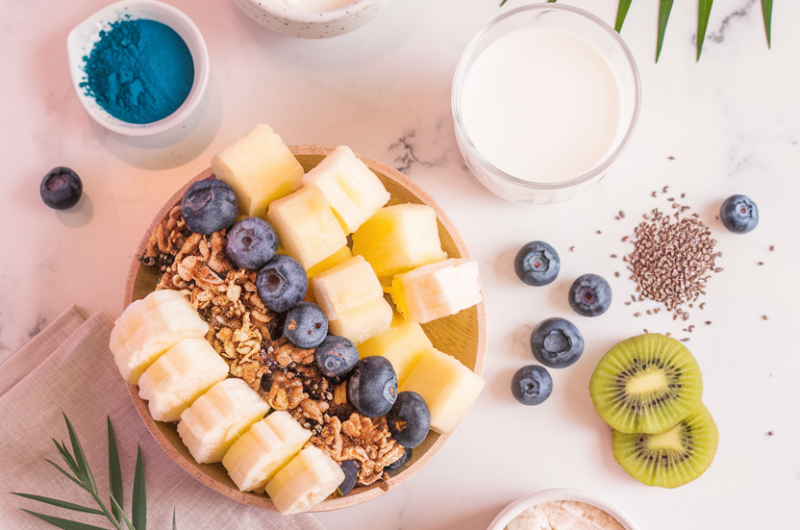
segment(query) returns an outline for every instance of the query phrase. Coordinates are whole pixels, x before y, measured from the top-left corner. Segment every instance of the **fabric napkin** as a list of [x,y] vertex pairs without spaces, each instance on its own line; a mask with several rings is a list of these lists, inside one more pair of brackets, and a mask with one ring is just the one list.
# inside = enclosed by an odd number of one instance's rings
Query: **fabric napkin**
[[23,512],[19,508],[110,528],[110,524],[103,517],[64,510],[9,494],[14,491],[51,497],[96,508],[92,498],[44,460],[49,459],[60,464],[61,460],[52,439],[70,443],[62,412],[68,415],[80,439],[104,501],[108,499],[108,446],[106,418],[110,416],[115,432],[120,456],[124,486],[125,509],[129,514],[137,444],[142,448],[146,480],[148,529],[171,530],[173,509],[177,512],[178,530],[221,530],[251,528],[285,530],[323,530],[322,525],[310,515],[282,516],[275,512],[240,504],[215,492],[192,477],[170,459],[154,439],[138,415],[108,348],[113,321],[105,312],[98,312],[86,320],[73,305],[26,345],[0,366],[0,521],[0,529],[47,529],[53,526]]

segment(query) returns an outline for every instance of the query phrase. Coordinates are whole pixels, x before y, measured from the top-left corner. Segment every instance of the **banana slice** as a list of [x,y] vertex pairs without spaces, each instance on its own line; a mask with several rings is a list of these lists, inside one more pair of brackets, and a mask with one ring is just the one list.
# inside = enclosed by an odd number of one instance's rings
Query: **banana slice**
[[221,462],[225,454],[237,439],[253,424],[262,418],[269,411],[269,407],[263,399],[242,380],[237,378],[230,378],[216,384],[205,394],[201,396],[187,409],[183,412],[177,429],[180,436],[194,458],[199,463],[210,463]]
[[335,492],[345,477],[340,465],[315,446],[307,446],[296,456],[267,483],[265,490],[275,504],[280,513],[285,515],[305,512]]
[[395,276],[389,292],[399,311],[407,318],[419,323],[426,323],[436,319],[452,315],[479,303],[482,299],[478,266],[476,262],[468,259],[449,259],[444,261],[420,267],[407,273]]
[[193,337],[202,338],[208,333],[209,326],[197,313],[190,303],[179,292],[162,290],[153,292],[142,300],[132,303],[118,319],[112,332],[109,345],[121,374],[128,383],[137,384],[142,373],[159,357],[168,349],[184,339]]
[[241,491],[250,491],[263,488],[287,462],[297,454],[311,437],[311,431],[304,429],[286,411],[277,411],[256,423],[232,445],[221,462],[228,471],[231,478]]
[[138,382],[140,397],[149,401],[148,406],[152,416],[157,421],[170,422],[178,420],[182,412],[211,387],[227,377],[229,369],[227,364],[204,338],[189,338],[179,342],[160,357],[143,373]]

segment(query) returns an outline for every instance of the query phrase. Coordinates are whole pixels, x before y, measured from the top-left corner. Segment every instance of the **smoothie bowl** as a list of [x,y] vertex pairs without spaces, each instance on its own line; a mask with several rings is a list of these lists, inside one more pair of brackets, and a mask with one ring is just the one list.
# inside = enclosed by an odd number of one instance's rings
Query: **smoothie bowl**
[[511,11],[493,21],[472,40],[462,56],[455,75],[452,94],[452,107],[457,142],[467,165],[477,179],[493,192],[508,200],[541,204],[561,202],[575,196],[603,178],[630,140],[638,118],[641,94],[638,71],[630,51],[617,33],[595,15],[573,7],[548,3],[525,6]]
[[[159,212],[139,248],[140,259],[131,265],[123,312],[112,333],[111,350],[142,419],[166,452],[189,473],[213,489],[243,503],[288,513],[334,510],[363,502],[382,494],[414,475],[442,448],[481,391],[485,351],[485,312],[476,265],[451,222],[425,192],[397,171],[343,147],[287,146],[264,124],[216,156],[211,166],[177,192]],[[196,228],[195,191],[226,188],[241,197],[240,209],[216,228]],[[264,234],[239,228],[253,223],[277,233],[272,255],[262,267],[243,264],[241,253]],[[346,211],[341,200],[362,194],[369,187],[377,199],[365,214],[361,206]],[[253,186],[251,168],[268,159],[273,187]],[[405,256],[426,262],[398,275],[397,251],[407,244],[417,250]],[[286,292],[295,298],[290,307],[278,307]],[[416,296],[418,284],[424,286],[424,297]],[[437,303],[425,305],[435,290]],[[322,342],[306,343],[311,335]]]

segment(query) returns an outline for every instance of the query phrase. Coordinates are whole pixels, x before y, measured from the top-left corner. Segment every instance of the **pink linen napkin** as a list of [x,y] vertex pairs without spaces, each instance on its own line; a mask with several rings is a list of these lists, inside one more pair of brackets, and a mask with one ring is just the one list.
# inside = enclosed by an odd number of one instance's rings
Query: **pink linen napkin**
[[85,320],[76,307],[72,306],[25,346],[0,366],[0,524],[0,529],[45,529],[54,527],[24,512],[20,508],[110,528],[108,521],[101,517],[64,510],[8,494],[12,491],[52,497],[95,508],[93,499],[44,460],[61,461],[52,439],[69,442],[62,412],[68,415],[82,443],[103,499],[108,499],[108,459],[106,416],[110,417],[115,430],[123,474],[125,507],[129,513],[137,445],[141,446],[146,477],[148,529],[171,530],[173,506],[177,513],[178,530],[230,530],[248,528],[284,530],[324,530],[311,515],[282,516],[278,513],[237,503],[204,486],[173,462],[156,442],[138,415],[107,346],[113,321],[102,311]]

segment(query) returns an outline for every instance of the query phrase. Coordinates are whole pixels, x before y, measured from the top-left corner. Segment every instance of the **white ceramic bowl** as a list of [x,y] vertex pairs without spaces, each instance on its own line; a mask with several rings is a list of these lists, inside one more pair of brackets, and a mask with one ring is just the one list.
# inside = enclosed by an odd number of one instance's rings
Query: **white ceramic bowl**
[[[98,11],[76,26],[70,33],[67,40],[67,47],[70,72],[74,87],[79,99],[87,112],[97,123],[109,130],[123,135],[140,137],[158,134],[174,128],[186,120],[199,103],[206,88],[209,72],[209,60],[206,45],[196,25],[182,12],[167,4],[152,0],[125,0],[110,5]],[[173,29],[185,42],[192,56],[194,68],[194,78],[191,90],[182,105],[170,115],[158,121],[146,124],[136,124],[125,122],[114,117],[96,103],[94,98],[85,94],[85,89],[79,86],[86,78],[83,58],[88,55],[100,38],[99,33],[126,14],[133,19],[147,19],[162,23]]]
[[[457,142],[466,164],[478,180],[496,194],[508,200],[538,204],[557,203],[576,196],[601,180],[629,142],[638,119],[641,99],[641,86],[638,70],[632,54],[617,32],[597,16],[579,8],[553,3],[537,3],[512,10],[497,18],[475,36],[464,52],[455,73],[451,102]],[[464,119],[464,101],[470,70],[478,57],[489,45],[515,31],[523,28],[554,29],[573,34],[589,43],[605,57],[618,78],[622,105],[620,123],[611,151],[598,165],[587,172],[569,180],[553,182],[532,182],[507,173],[493,164],[480,152],[471,138]]]
[[566,500],[579,501],[599,508],[613,517],[627,530],[639,530],[639,528],[622,509],[615,504],[593,493],[577,489],[566,488],[564,489],[554,489],[542,491],[522,498],[512,503],[499,513],[489,526],[487,530],[502,530],[515,518],[527,509],[545,502]]
[[390,0],[355,0],[344,6],[327,11],[310,12],[284,6],[269,0],[233,0],[243,11],[257,22],[272,30],[289,36],[305,38],[327,38],[347,33],[361,26],[373,18],[377,12],[388,4]]

